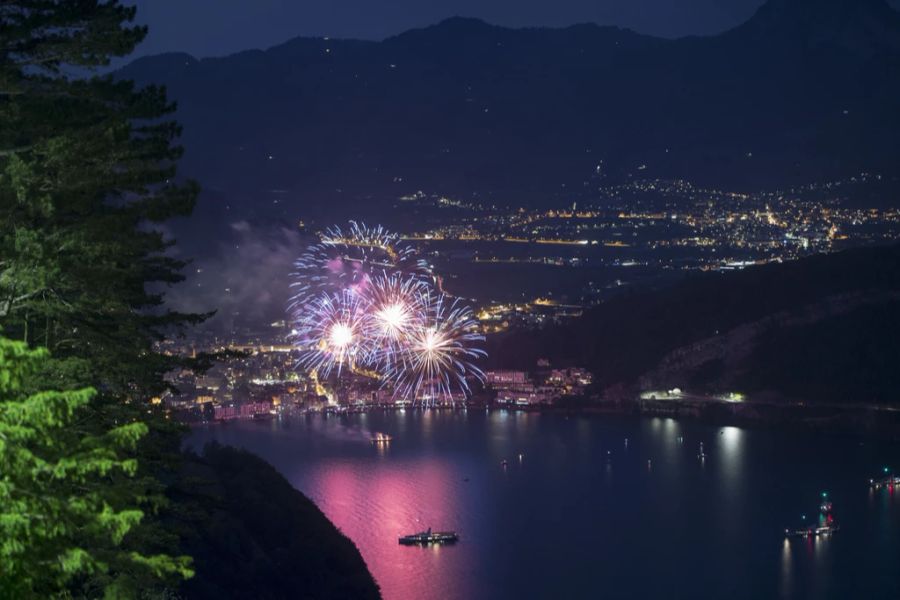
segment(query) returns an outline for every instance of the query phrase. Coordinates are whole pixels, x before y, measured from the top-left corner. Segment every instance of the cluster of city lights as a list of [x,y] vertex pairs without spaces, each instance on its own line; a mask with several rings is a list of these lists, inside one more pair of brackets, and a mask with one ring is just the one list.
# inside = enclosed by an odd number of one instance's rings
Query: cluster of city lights
[[477,322],[471,308],[435,287],[430,267],[416,256],[415,250],[381,227],[371,228],[352,222],[346,232],[336,227],[328,230],[317,244],[310,247],[295,264],[293,287],[294,295],[289,306],[294,326],[293,339],[299,353],[298,365],[323,377],[346,370],[376,378],[404,399],[429,404],[462,398],[470,393],[467,377],[483,379],[482,372],[471,362],[485,354],[476,344],[485,339],[477,331]]

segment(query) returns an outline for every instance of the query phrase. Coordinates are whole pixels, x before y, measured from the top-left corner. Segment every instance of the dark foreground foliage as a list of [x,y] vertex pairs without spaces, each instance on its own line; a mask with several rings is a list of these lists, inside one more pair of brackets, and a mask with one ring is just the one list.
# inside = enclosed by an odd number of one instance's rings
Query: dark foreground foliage
[[102,74],[114,58],[128,56],[148,31],[134,23],[136,8],[118,0],[3,0],[0,4],[0,335],[20,341],[0,343],[0,598],[167,598],[194,574],[191,555],[196,551],[199,572],[184,591],[185,598],[374,597],[378,592],[353,546],[266,464],[241,453],[220,451],[185,462],[180,451],[183,429],[169,419],[159,398],[170,388],[165,375],[173,370],[206,368],[209,357],[194,360],[162,351],[159,342],[179,336],[209,315],[175,312],[166,302],[166,288],[183,280],[183,262],[166,233],[166,220],[190,215],[199,186],[178,176],[180,126],[171,118],[175,109],[160,86],[143,87]]

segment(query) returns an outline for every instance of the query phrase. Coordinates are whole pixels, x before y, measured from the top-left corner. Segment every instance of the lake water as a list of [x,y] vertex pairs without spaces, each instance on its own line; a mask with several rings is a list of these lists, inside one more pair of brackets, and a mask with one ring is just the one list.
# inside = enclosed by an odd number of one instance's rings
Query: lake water
[[[790,431],[749,430],[668,419],[561,415],[498,411],[407,411],[236,423],[195,428],[190,442],[197,447],[211,440],[248,449],[269,461],[297,488],[313,499],[329,518],[356,543],[387,600],[554,598],[900,598],[900,490],[870,490],[867,481],[886,465],[900,465],[900,445]],[[816,516],[820,491],[829,491],[841,530],[829,539],[785,541],[784,529]],[[456,530],[462,539],[454,546],[421,548],[398,545],[397,537],[429,528]],[[376,447],[369,440],[374,431],[394,436],[389,445]],[[706,458],[698,457],[702,441]]]

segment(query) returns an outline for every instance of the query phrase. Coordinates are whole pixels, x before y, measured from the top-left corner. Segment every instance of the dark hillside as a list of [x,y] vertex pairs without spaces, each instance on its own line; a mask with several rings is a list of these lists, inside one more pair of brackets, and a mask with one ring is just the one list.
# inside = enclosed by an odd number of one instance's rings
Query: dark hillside
[[[634,384],[643,375],[653,371],[668,354],[683,348],[688,355],[717,345],[743,358],[731,366],[740,382],[754,389],[766,389],[769,374],[773,388],[784,391],[808,390],[807,379],[824,375],[822,352],[843,367],[820,378],[824,385],[843,390],[861,386],[886,390],[891,388],[890,363],[898,356],[894,347],[900,335],[896,296],[900,289],[900,245],[858,249],[780,264],[766,265],[733,272],[695,274],[668,288],[657,290],[637,290],[599,305],[571,324],[538,333],[514,333],[492,340],[492,360],[509,366],[530,367],[539,356],[591,367],[601,388],[619,383]],[[697,359],[687,371],[666,374],[711,382],[724,375],[711,354],[708,362]],[[877,335],[864,336],[877,321]],[[728,347],[739,342],[749,350]],[[692,373],[705,365],[705,373]],[[883,392],[874,396],[888,400]]]
[[245,451],[211,444],[200,456],[188,456],[170,495],[177,505],[177,516],[169,523],[169,530],[180,536],[182,552],[195,558],[196,576],[183,584],[181,592],[188,599],[313,599],[317,600],[374,599],[381,597],[378,588],[353,542],[344,536],[309,499],[295,489],[268,463]]
[[776,390],[791,398],[808,398],[826,401],[883,404],[900,402],[900,302],[888,302],[877,305],[861,307],[847,314],[810,325],[772,331],[766,334],[749,359],[746,372],[738,381],[740,388],[749,392]]

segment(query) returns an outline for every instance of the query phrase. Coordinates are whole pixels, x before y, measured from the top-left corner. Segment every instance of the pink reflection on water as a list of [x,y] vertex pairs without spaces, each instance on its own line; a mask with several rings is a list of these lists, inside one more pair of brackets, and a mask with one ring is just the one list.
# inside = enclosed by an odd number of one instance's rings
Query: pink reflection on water
[[[465,549],[466,532],[461,530],[459,475],[447,463],[433,459],[362,464],[334,461],[317,467],[309,475],[318,505],[333,523],[355,542],[379,585],[386,600],[403,600],[428,597],[455,598],[469,598],[465,574],[472,565],[474,544]],[[409,547],[398,545],[399,536],[424,530],[429,527],[438,530],[457,530],[462,538],[458,546]]]

